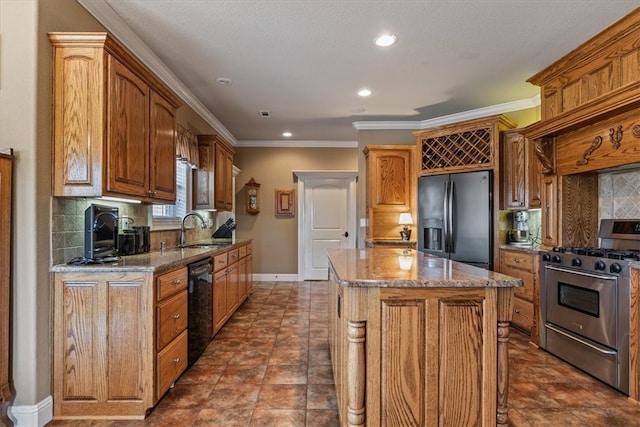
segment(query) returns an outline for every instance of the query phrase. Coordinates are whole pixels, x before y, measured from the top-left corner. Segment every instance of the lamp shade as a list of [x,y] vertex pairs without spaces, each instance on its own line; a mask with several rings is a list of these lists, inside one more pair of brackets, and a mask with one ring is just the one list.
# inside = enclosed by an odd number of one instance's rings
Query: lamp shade
[[399,217],[399,219],[398,223],[401,225],[411,225],[413,224],[412,217],[410,213],[401,213]]

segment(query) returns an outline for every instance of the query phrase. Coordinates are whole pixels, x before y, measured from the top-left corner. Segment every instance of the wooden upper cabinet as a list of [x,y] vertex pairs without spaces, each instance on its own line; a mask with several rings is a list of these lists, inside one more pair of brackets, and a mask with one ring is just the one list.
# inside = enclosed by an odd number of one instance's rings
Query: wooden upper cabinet
[[496,162],[500,138],[500,131],[511,129],[515,127],[515,123],[503,115],[498,115],[447,125],[440,126],[415,132],[419,154],[419,176],[492,169],[497,168]]
[[541,188],[542,170],[543,166],[536,155],[534,145],[532,141],[525,137],[527,149],[527,192],[528,208],[538,208],[542,207],[541,196],[542,189]]
[[231,211],[233,207],[233,200],[234,196],[233,191],[233,149],[218,137],[216,143],[215,174],[214,192],[215,198],[215,208],[218,210]]
[[176,192],[176,121],[175,108],[163,97],[152,90],[150,108],[150,189],[152,197],[157,200],[162,200],[174,203]]
[[215,141],[210,136],[204,135],[198,135],[199,164],[198,168],[193,171],[193,185],[192,185],[194,209],[211,209],[215,208],[214,197],[214,180],[215,158]]
[[130,197],[150,202],[175,203],[175,110],[181,103],[174,94],[134,57],[106,33],[48,33],[54,49],[53,168],[53,196],[99,197],[108,195]]
[[[414,158],[415,146],[405,145],[370,145],[365,147],[364,153],[367,158],[367,206],[369,223],[368,230],[368,238],[375,240],[400,240],[400,233],[402,226],[398,224],[399,214],[406,212],[411,213],[414,223],[417,223],[416,212],[416,188],[417,178],[415,174],[415,162]],[[411,238],[415,240],[415,235]]]
[[146,198],[149,190],[149,87],[131,71],[110,55],[107,59],[109,72],[109,87],[108,122],[106,167],[107,191],[117,193]]
[[220,135],[198,135],[200,163],[198,168],[193,174],[193,200],[196,209],[214,209],[224,211],[231,211],[233,207],[233,160],[234,150]]
[[503,134],[502,151],[502,157],[503,161],[502,170],[503,201],[505,209],[525,209],[527,196],[526,194],[527,184],[527,154],[525,136],[519,132],[506,132]]

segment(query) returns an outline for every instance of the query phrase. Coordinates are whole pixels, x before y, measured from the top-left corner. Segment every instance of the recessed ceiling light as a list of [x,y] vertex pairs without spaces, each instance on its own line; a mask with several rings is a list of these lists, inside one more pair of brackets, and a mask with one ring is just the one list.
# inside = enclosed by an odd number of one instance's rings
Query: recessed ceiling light
[[232,80],[229,78],[224,77],[220,77],[216,79],[216,83],[217,82],[222,85],[228,85],[232,84]]
[[397,41],[397,37],[394,35],[388,34],[384,34],[375,39],[375,44],[382,47],[387,47],[392,45]]
[[287,138],[292,136],[292,133],[288,131],[286,131],[282,133],[283,138],[284,137],[288,137]]
[[367,97],[371,95],[372,93],[372,91],[368,89],[360,89],[357,94],[362,97]]

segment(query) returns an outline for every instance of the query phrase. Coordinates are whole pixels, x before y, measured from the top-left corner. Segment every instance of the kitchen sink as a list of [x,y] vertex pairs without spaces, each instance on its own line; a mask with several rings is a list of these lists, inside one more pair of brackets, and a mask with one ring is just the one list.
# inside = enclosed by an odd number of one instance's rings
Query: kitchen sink
[[198,248],[211,249],[215,249],[219,247],[219,245],[218,244],[206,243],[195,243],[191,244],[187,244],[179,247],[184,248]]

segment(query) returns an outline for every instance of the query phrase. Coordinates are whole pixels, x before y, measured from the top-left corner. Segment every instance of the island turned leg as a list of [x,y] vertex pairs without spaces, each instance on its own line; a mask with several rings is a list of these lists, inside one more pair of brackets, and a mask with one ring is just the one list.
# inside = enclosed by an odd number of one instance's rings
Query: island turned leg
[[364,426],[366,417],[365,408],[365,389],[366,377],[365,354],[365,333],[366,321],[348,321],[347,335],[348,341],[348,372],[347,377],[348,399],[348,411],[347,418],[349,427]]
[[509,377],[508,360],[509,321],[498,321],[498,346],[497,387],[497,408],[496,425],[499,427],[507,427],[508,423],[508,381]]

